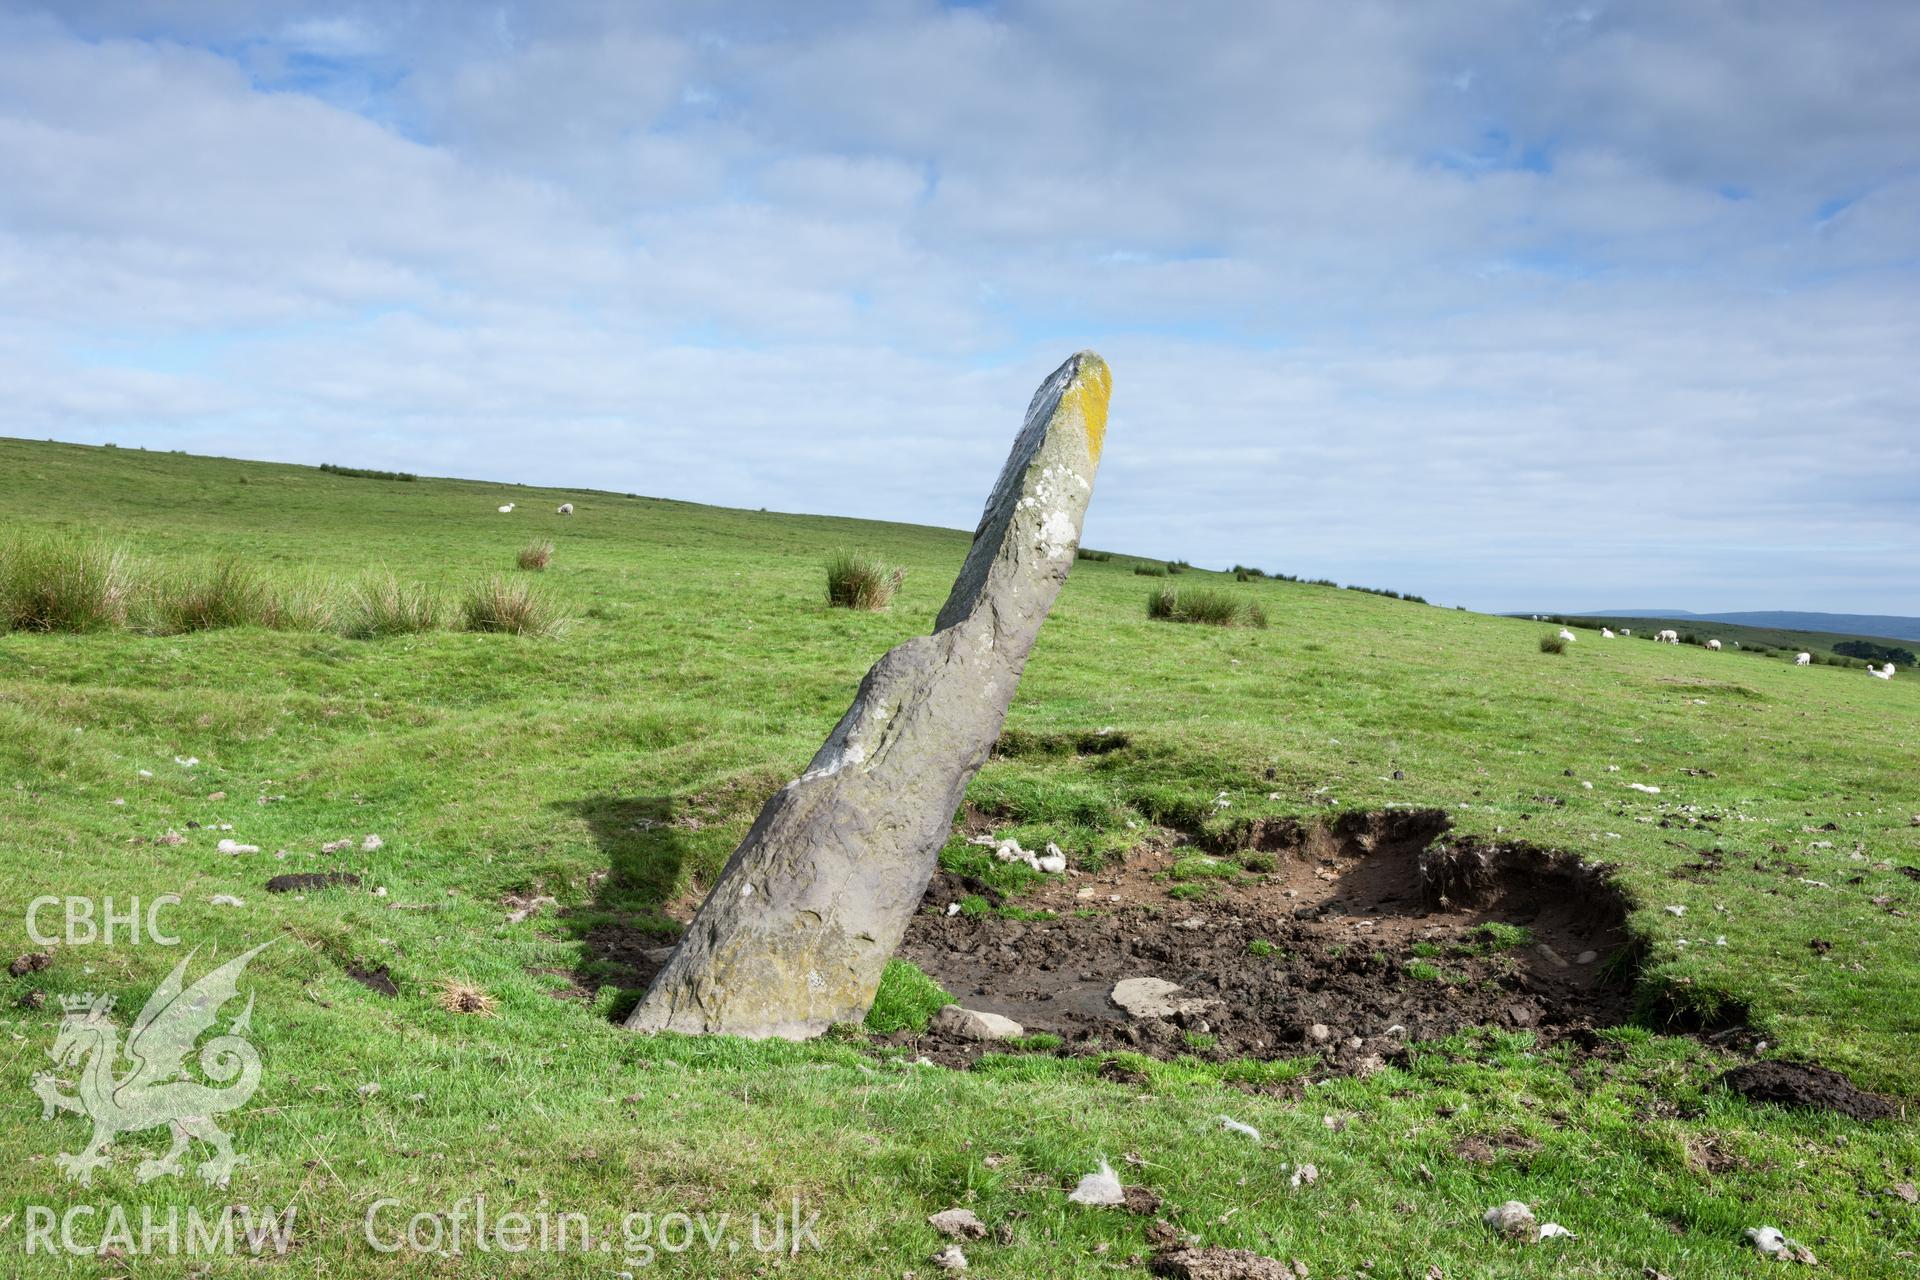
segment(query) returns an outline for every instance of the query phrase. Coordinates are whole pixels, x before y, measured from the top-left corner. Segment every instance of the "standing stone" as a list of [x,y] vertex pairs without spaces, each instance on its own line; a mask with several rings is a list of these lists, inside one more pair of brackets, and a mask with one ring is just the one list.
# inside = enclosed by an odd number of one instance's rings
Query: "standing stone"
[[885,966],[924,893],[968,782],[984,763],[998,735],[1036,634],[1071,567],[1101,451],[1110,390],[1110,371],[1098,355],[1084,351],[1069,359],[1041,385],[988,502],[963,567],[931,635],[910,639],[885,654],[866,675],[851,706],[801,777],[770,798],[666,964],[625,1024],[631,1029],[803,1039],[866,1016]]

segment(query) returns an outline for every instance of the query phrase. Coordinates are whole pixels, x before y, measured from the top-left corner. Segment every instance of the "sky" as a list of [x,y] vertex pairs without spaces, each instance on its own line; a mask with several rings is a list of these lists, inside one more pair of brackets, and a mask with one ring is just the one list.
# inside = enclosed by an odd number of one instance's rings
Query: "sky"
[[1085,545],[1393,588],[1476,609],[1777,608],[1920,614],[1920,9],[1912,3],[1322,3],[1063,0],[1058,3],[574,3],[0,3],[0,434],[644,493],[734,506],[973,526],[1035,385],[1074,350],[1098,349],[1115,371],[1111,421]]

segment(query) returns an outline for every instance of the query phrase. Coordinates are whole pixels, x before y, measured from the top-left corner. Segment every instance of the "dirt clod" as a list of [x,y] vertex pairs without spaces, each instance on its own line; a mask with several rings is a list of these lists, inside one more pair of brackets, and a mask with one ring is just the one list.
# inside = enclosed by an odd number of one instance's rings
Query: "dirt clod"
[[50,966],[53,958],[49,951],[21,954],[9,964],[9,976],[18,977],[43,970]]
[[1862,1122],[1893,1118],[1898,1112],[1894,1105],[1883,1097],[1858,1089],[1841,1074],[1821,1067],[1778,1061],[1761,1061],[1735,1068],[1721,1077],[1721,1084],[1750,1101],[1839,1113]]
[[360,885],[360,878],[353,873],[341,872],[321,873],[288,873],[273,877],[264,885],[267,891],[273,893],[311,892],[338,886],[354,887]]
[[984,1239],[988,1233],[988,1229],[969,1208],[955,1207],[930,1215],[927,1221],[940,1233],[954,1239]]
[[1293,1265],[1244,1249],[1182,1247],[1166,1250],[1154,1256],[1149,1267],[1151,1274],[1175,1280],[1296,1280],[1309,1274],[1304,1266]]

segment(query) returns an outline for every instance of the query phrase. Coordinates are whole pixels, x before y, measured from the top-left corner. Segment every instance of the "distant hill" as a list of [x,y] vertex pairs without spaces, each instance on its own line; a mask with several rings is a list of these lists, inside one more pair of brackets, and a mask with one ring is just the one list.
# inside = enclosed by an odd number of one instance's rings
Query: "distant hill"
[[1846,614],[1777,610],[1711,613],[1697,613],[1686,610],[1642,608],[1583,611],[1579,616],[1660,618],[1675,620],[1716,621],[1769,630],[1792,630],[1876,638],[1891,638],[1920,642],[1920,618],[1889,615]]
[[[1566,625],[1628,629],[1643,639],[1666,627],[1676,629],[1689,644],[1714,638],[1743,648],[1785,652],[1807,651],[1844,665],[1861,665],[1867,661],[1892,661],[1903,666],[1920,665],[1915,638],[1890,632],[1827,631],[1759,624],[1731,619],[1786,617],[1801,619],[1831,618],[1842,622],[1858,615],[1830,615],[1807,613],[1732,613],[1721,615],[1694,614],[1680,609],[1660,613],[1608,612],[1538,615]],[[1878,621],[1915,624],[1915,619],[1885,618]]]

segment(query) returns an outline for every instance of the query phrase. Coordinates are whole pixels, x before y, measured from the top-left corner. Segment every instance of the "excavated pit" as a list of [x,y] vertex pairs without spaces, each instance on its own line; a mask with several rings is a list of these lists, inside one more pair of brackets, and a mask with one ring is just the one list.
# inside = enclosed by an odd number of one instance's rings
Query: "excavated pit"
[[[1475,1025],[1527,1030],[1546,1042],[1591,1040],[1593,1030],[1626,1022],[1632,1011],[1627,904],[1602,867],[1528,846],[1450,840],[1447,817],[1439,810],[1394,810],[1345,816],[1331,825],[1270,822],[1255,827],[1245,848],[1212,858],[1175,839],[1146,847],[1112,869],[1054,878],[1010,904],[1048,918],[1011,918],[998,912],[949,914],[950,905],[983,895],[983,886],[943,872],[936,876],[898,951],[940,983],[962,1006],[1012,1017],[1030,1032],[1059,1035],[1068,1054],[1129,1049],[1161,1057],[1272,1058],[1317,1053],[1335,1070],[1366,1072],[1394,1059],[1409,1041],[1435,1039]],[[1117,981],[1143,976],[1179,984],[1175,1000],[1208,1002],[1165,1017],[1132,1017],[1109,998]],[[961,1066],[992,1046],[931,1035],[903,1038],[936,1061]]]

